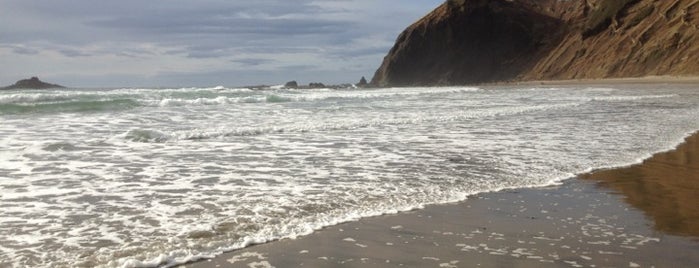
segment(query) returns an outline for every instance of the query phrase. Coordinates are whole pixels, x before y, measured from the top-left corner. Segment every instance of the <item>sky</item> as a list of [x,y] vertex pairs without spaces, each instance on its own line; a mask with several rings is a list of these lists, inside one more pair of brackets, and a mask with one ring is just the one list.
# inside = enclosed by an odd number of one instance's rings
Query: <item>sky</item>
[[312,82],[333,83],[355,83],[363,76],[370,79],[402,30],[441,4],[444,0],[191,0],[32,0],[0,0],[0,86],[12,84],[18,80],[38,75],[44,81],[75,87],[200,86],[239,86],[264,84],[273,85],[296,79],[301,84]]

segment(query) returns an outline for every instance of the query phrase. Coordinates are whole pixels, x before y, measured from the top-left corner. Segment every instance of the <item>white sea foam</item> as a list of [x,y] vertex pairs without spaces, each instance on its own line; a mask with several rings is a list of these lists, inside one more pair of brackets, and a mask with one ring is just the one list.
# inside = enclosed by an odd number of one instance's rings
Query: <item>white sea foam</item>
[[30,103],[38,102],[51,101],[59,101],[66,100],[70,98],[70,94],[61,94],[29,93],[24,93],[22,94],[14,94],[0,95],[0,104]]
[[583,103],[564,103],[562,104],[542,105],[515,107],[499,107],[455,112],[451,114],[441,115],[431,115],[407,118],[383,118],[371,120],[364,118],[358,118],[336,122],[324,122],[320,124],[306,124],[295,122],[288,124],[276,124],[268,126],[242,127],[231,129],[201,130],[203,129],[182,130],[167,134],[156,130],[133,129],[120,136],[128,140],[140,142],[162,142],[173,139],[180,140],[198,140],[220,138],[235,136],[254,136],[267,134],[320,132],[325,131],[354,130],[387,126],[393,126],[410,125],[424,123],[442,123],[464,121],[479,118],[509,115],[538,111],[559,109],[581,105]]
[[[157,89],[62,90],[42,92],[0,92],[0,98],[10,104],[23,103],[40,105],[50,102],[106,101],[126,99],[141,105],[127,109],[57,112],[0,114],[0,248],[0,263],[35,263],[37,267],[166,267],[281,238],[303,236],[330,225],[376,215],[406,211],[432,204],[459,201],[473,194],[504,189],[550,185],[588,170],[633,164],[657,152],[671,149],[699,127],[699,98],[694,88],[570,88],[513,90],[509,88],[403,88],[360,90],[279,90],[263,91],[213,87],[207,88]],[[629,238],[629,245],[653,242],[643,238]]]
[[651,95],[629,96],[611,96],[597,97],[593,97],[592,100],[599,101],[629,101],[638,100],[651,99],[668,98],[672,98],[680,96],[676,94],[663,94],[661,95]]

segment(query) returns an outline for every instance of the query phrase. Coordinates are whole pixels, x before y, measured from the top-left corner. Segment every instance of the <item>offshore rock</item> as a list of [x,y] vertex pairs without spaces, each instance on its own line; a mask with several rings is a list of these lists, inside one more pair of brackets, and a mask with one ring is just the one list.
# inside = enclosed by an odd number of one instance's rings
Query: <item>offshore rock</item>
[[3,88],[1,89],[38,89],[59,88],[63,88],[65,87],[55,84],[46,83],[38,79],[38,77],[32,77],[29,79],[24,79],[17,82],[13,85]]
[[295,81],[290,81],[286,83],[285,82],[284,88],[286,88],[295,89],[299,87],[298,82],[294,80]]
[[360,80],[356,85],[358,87],[363,88],[368,86],[369,85],[368,82],[364,76],[362,76]]
[[313,83],[309,83],[308,88],[313,89],[326,88],[326,85],[322,83],[318,82],[311,82]]

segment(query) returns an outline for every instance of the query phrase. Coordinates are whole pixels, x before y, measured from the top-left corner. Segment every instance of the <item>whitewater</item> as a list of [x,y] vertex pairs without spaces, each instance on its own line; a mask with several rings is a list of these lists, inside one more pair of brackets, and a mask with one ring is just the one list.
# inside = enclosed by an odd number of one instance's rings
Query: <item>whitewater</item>
[[434,204],[462,201],[475,194],[506,189],[552,185],[592,170],[635,164],[657,152],[671,150],[699,128],[699,85],[610,85],[602,86],[505,86],[371,89],[257,90],[224,87],[153,89],[144,88],[102,89],[0,90],[0,267],[169,267],[189,261],[206,258],[254,244],[307,235],[323,227],[372,216],[411,210]]

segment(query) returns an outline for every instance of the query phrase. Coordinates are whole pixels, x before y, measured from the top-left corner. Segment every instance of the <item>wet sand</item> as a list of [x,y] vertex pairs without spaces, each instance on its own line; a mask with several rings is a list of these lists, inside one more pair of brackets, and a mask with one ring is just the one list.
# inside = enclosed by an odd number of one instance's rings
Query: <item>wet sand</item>
[[675,151],[659,154],[639,165],[618,169],[597,171],[565,182],[559,186],[536,189],[524,189],[482,194],[457,204],[437,205],[406,213],[370,218],[327,228],[310,235],[293,240],[286,239],[225,254],[214,259],[190,264],[185,267],[639,267],[699,267],[699,135],[694,135]]
[[610,78],[594,79],[582,79],[560,80],[545,80],[523,81],[501,82],[492,83],[492,85],[515,85],[519,86],[526,85],[550,85],[554,86],[559,85],[588,85],[592,86],[597,85],[626,85],[633,84],[637,85],[642,84],[688,84],[695,85],[699,84],[699,76],[646,76],[644,77]]
[[674,151],[657,154],[642,164],[620,169],[604,170],[582,175],[581,178],[588,180],[597,181],[599,186],[610,189],[623,196],[624,201],[637,209],[643,211],[646,216],[652,220],[654,228],[658,231],[670,234],[699,237],[699,133],[688,139]]

